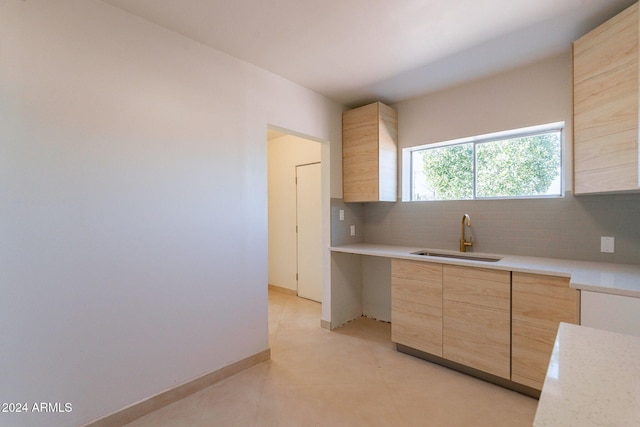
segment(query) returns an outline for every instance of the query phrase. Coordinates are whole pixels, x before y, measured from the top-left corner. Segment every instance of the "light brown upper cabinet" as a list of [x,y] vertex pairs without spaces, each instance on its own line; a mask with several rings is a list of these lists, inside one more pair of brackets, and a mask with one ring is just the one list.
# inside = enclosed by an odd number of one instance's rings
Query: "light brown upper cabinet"
[[573,43],[573,71],[574,93],[573,119],[574,135],[574,194],[640,191],[638,146],[639,102],[639,72],[638,68],[639,46],[639,32],[638,3],[632,6]]
[[345,202],[367,202],[386,201],[395,202],[397,197],[397,113],[393,108],[378,102],[369,105],[343,112],[343,189]]

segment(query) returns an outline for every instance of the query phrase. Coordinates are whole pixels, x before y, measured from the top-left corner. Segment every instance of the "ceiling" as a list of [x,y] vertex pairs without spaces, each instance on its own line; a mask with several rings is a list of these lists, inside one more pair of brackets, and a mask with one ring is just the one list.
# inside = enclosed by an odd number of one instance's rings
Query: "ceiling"
[[265,69],[351,107],[378,100],[393,103],[492,74],[569,50],[572,41],[630,5],[637,0],[235,0],[101,0],[126,11]]

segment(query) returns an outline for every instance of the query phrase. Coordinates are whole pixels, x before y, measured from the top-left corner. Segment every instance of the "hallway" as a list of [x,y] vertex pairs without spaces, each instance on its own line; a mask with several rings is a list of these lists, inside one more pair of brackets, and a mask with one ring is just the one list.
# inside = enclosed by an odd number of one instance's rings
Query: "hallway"
[[133,422],[127,427],[166,426],[445,426],[503,426],[532,426],[537,400],[395,351],[390,339],[390,324],[362,318],[332,332],[320,328],[320,304],[275,291],[269,291],[269,335],[272,359]]

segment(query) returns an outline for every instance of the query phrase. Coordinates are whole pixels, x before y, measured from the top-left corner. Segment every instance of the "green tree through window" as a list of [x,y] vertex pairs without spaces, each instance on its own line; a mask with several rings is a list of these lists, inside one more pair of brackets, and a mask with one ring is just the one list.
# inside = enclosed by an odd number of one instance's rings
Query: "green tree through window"
[[561,129],[503,139],[482,140],[421,149],[412,151],[412,166],[414,170],[412,184],[412,200],[461,200],[477,198],[507,198],[561,195]]
[[546,134],[505,140],[501,141],[478,144],[476,148],[477,162],[477,197],[501,197],[534,196],[545,195],[559,175],[560,165],[560,133],[548,133]]
[[431,196],[426,199],[447,200],[473,199],[473,144],[462,144],[419,151],[422,157],[423,166],[423,172],[426,179],[426,186]]

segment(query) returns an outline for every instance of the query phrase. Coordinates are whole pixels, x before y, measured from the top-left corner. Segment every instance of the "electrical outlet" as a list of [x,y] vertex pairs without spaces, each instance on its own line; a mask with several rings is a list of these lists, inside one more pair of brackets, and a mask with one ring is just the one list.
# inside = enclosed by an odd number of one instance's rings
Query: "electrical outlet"
[[350,228],[350,234],[351,236],[355,236],[356,234],[355,225],[351,225]]
[[615,249],[615,241],[614,237],[601,237],[601,252],[606,253],[614,253]]
[[340,221],[344,221],[345,217],[344,215],[344,211],[345,210],[341,209],[339,211],[339,219]]

